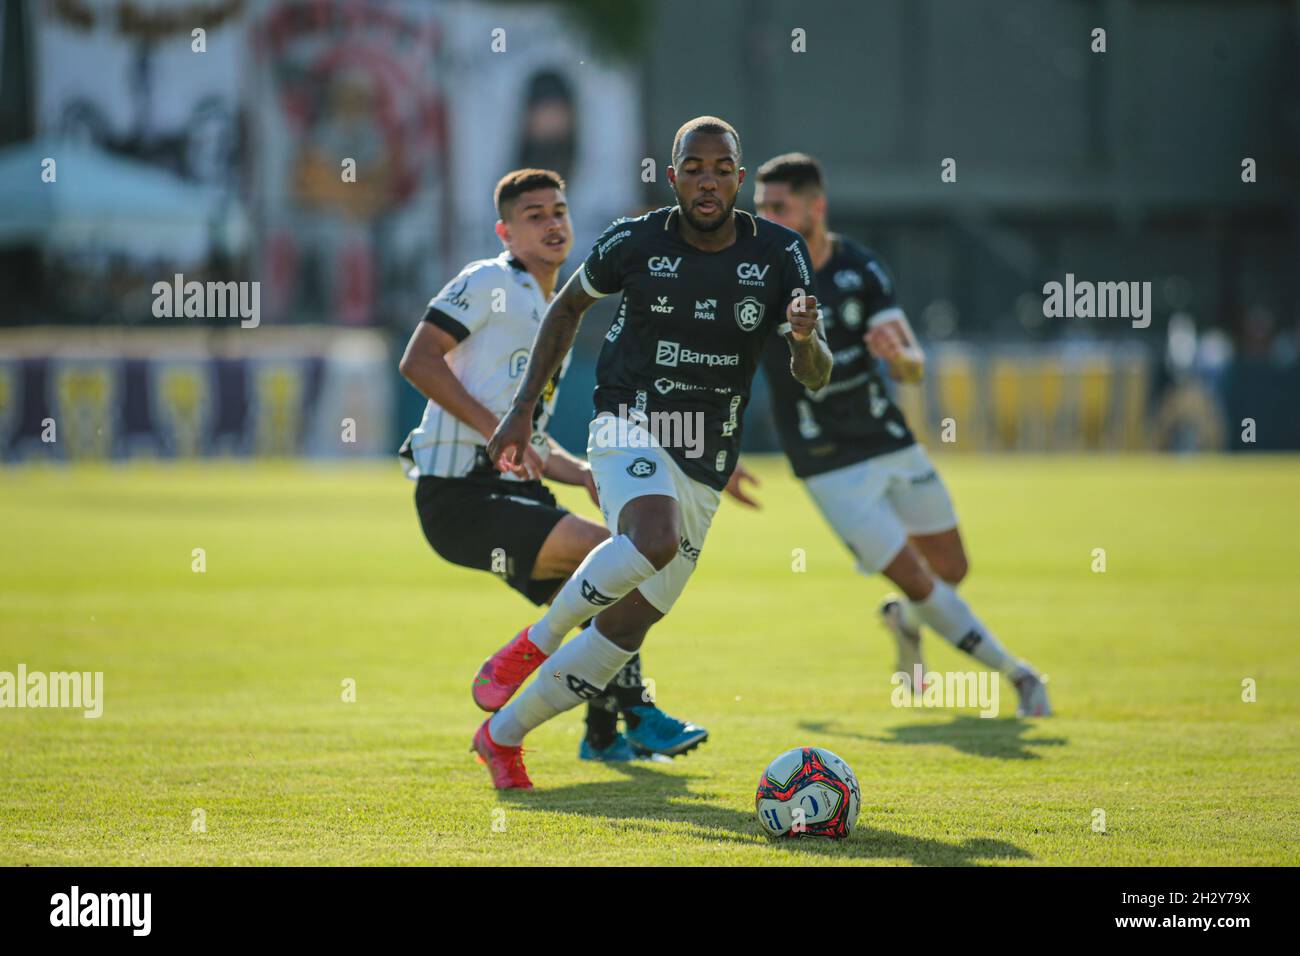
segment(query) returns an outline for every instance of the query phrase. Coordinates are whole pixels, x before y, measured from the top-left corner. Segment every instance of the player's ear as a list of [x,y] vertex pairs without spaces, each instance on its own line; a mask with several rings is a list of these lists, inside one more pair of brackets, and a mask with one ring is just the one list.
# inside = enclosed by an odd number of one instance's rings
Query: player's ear
[[827,208],[827,200],[824,193],[818,193],[815,197],[812,204],[814,215],[819,219],[825,219]]
[[505,222],[499,219],[496,223],[494,228],[496,234],[501,241],[508,244],[510,240],[509,229]]
[[738,185],[743,185],[745,178],[746,174],[746,170],[743,166],[738,168]]
[[675,169],[672,165],[666,166],[666,174],[670,185],[675,185],[676,181],[676,173]]

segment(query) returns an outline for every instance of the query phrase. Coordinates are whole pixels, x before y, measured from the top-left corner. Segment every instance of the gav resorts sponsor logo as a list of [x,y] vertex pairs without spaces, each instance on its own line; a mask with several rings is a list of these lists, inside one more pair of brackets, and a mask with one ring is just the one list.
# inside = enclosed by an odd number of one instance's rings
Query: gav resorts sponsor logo
[[646,261],[650,276],[658,278],[677,278],[677,270],[681,263],[682,257],[671,258],[666,256],[652,256]]

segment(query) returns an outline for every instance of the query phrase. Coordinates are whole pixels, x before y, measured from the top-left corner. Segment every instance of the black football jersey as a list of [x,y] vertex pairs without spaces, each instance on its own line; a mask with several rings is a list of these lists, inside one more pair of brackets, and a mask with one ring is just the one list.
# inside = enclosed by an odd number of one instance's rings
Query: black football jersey
[[[622,291],[622,300],[608,332],[596,368],[595,411],[646,415],[653,425],[656,412],[684,413],[702,425],[702,439],[689,448],[657,436],[688,477],[721,490],[735,467],[750,386],[766,344],[790,353],[785,341],[787,304],[799,290],[816,295],[807,246],[797,233],[739,210],[735,212],[737,236],[734,245],[717,252],[704,252],[687,243],[678,232],[679,209],[672,207],[613,223],[595,244],[579,275],[589,294],[600,296]],[[787,361],[784,376],[791,379]]]
[[810,392],[790,376],[788,348],[771,343],[764,353],[764,367],[770,382],[774,416],[780,442],[797,477],[803,478],[826,472],[913,444],[915,440],[901,411],[889,395],[881,364],[868,351],[864,337],[872,320],[887,318],[896,307],[892,279],[872,252],[840,236],[832,235],[832,256],[816,274],[822,322],[834,360],[831,382],[818,392]]

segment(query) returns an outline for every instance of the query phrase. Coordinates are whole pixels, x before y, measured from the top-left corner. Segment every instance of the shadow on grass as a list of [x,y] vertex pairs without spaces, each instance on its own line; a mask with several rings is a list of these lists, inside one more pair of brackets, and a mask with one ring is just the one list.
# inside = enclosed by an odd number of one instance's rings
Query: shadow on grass
[[[762,832],[754,814],[717,805],[714,798],[690,792],[690,783],[706,776],[669,774],[636,764],[609,764],[624,774],[625,780],[597,782],[529,791],[502,791],[499,798],[519,808],[592,816],[619,828],[675,840],[685,836],[706,844],[731,843],[769,848],[771,852],[794,859],[799,856],[821,857],[828,863],[853,859],[906,859],[921,865],[950,866],[975,866],[981,860],[1030,858],[1029,852],[1002,840],[972,839],[956,844],[870,827],[870,808],[865,806],[850,839],[839,841],[811,838],[771,840]],[[662,829],[661,823],[687,824],[687,828]]]
[[896,726],[887,730],[887,736],[874,736],[840,728],[833,722],[802,722],[799,727],[807,732],[864,741],[906,745],[929,744],[943,744],[970,755],[993,758],[1027,760],[1041,759],[1041,755],[1029,748],[1063,746],[1069,742],[1062,737],[1026,738],[1024,734],[1037,728],[1035,722],[1019,719],[987,719],[976,716],[962,715],[942,724],[928,722]]

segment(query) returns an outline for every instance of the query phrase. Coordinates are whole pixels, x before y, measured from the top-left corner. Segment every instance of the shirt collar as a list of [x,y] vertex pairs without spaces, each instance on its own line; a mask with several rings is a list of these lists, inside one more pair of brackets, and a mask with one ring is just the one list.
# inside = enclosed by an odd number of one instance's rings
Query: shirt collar
[[[738,239],[741,234],[741,228],[740,223],[747,222],[751,229],[751,235],[757,237],[757,223],[755,217],[749,213],[742,210],[733,210],[737,220],[737,233]],[[680,212],[680,205],[674,205],[665,220],[664,231],[670,231],[672,228],[673,217]]]

